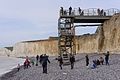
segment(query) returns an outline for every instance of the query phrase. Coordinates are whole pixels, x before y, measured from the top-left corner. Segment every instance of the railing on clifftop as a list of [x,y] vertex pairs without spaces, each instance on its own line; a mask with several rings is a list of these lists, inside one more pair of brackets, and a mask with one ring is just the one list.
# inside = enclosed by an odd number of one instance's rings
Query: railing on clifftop
[[115,8],[111,8],[106,10],[101,9],[101,10],[96,8],[82,9],[84,10],[75,8],[72,10],[71,9],[71,13],[69,10],[63,10],[65,9],[61,10],[60,11],[60,16],[111,16],[115,14],[120,13],[120,10]]

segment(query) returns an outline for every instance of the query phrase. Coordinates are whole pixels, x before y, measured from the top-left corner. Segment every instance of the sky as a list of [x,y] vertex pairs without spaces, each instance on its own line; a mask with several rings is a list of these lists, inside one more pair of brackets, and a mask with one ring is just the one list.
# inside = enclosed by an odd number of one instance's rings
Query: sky
[[[71,6],[74,8],[76,8],[81,7],[82,9],[93,8],[99,8],[103,9],[116,8],[120,9],[120,4],[119,6],[120,0],[0,0],[0,47],[13,46],[15,43],[23,41],[32,40],[46,39],[50,36],[58,36],[58,26],[59,10],[61,6],[67,9]],[[76,34],[93,33],[95,32],[96,28],[93,27],[89,28],[89,26],[86,30],[86,28],[77,28],[76,30]]]

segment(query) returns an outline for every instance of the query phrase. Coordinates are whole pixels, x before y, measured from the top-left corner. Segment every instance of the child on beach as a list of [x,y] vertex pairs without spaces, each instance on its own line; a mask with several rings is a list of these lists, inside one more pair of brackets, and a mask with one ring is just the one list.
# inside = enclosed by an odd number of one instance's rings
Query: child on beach
[[104,61],[103,57],[100,57],[100,63],[102,66]]
[[93,60],[93,64],[91,68],[91,69],[95,69],[97,67],[96,60]]
[[17,69],[19,72],[20,68],[20,64],[18,64]]
[[32,65],[34,66],[34,60],[31,60]]

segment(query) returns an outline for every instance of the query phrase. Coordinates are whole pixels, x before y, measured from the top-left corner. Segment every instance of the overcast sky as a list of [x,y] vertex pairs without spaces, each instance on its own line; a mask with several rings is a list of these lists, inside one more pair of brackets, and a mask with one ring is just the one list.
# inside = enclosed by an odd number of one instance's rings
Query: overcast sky
[[[89,8],[102,8],[107,9],[112,8],[116,8],[120,9],[120,0],[0,0],[0,47],[11,46],[15,44],[17,42],[28,40],[35,40],[48,38],[50,36],[57,36],[58,32],[57,33],[58,24],[57,24],[59,13],[58,13],[61,6],[62,6],[67,9],[71,6],[74,8],[76,8],[80,7],[84,9]],[[78,33],[80,34],[89,32],[92,33],[95,31],[95,28],[91,27],[93,28],[83,29],[78,29],[77,27],[77,35]]]

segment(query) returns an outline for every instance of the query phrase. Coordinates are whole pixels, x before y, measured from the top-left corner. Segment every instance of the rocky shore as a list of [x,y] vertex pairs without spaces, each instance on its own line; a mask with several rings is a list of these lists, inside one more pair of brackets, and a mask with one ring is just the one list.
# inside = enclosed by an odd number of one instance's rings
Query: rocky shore
[[[49,58],[51,62],[50,65],[48,62],[48,74],[43,74],[42,71],[42,67],[41,65],[37,66],[33,66],[27,69],[23,69],[23,68],[22,66],[20,70],[18,73],[17,69],[14,69],[10,72],[4,75],[0,78],[0,80],[120,80],[120,54],[111,54],[110,57],[110,62],[109,60],[110,65],[100,65],[96,67],[98,68],[94,69],[91,69],[86,67],[85,64],[85,54],[79,54],[75,56],[76,58],[76,60],[75,65],[73,70],[71,70],[70,65],[66,66],[63,66],[63,68],[61,71],[58,65],[58,63],[55,59],[55,57],[51,57]],[[105,55],[101,55],[92,54],[88,55],[90,60],[90,62],[91,66],[92,64],[92,60],[97,59],[101,56],[105,57],[103,56]]]

